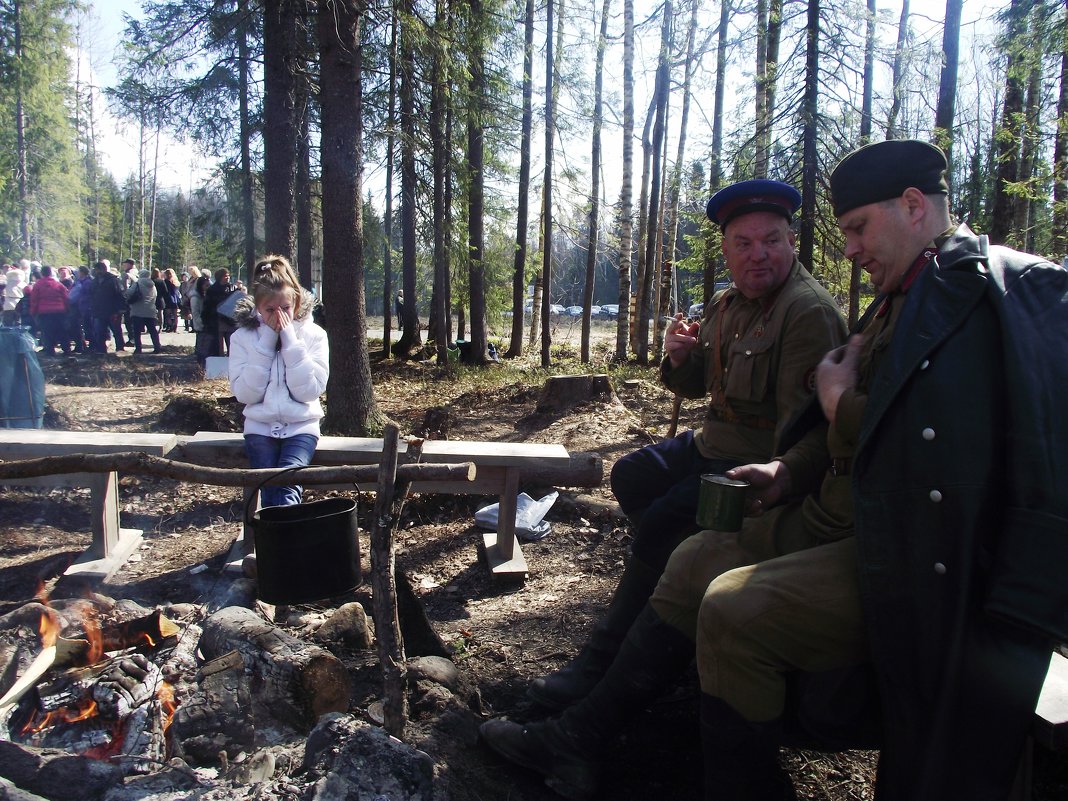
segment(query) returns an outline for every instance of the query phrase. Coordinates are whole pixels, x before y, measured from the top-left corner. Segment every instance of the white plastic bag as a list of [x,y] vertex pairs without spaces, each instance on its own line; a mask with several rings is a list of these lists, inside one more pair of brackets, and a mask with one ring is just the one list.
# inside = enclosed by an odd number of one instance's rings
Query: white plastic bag
[[[558,497],[559,492],[553,491],[539,500],[535,500],[525,493],[517,495],[515,533],[518,539],[529,542],[542,539],[550,533],[551,527],[549,522],[543,519]],[[475,519],[476,526],[490,530],[498,530],[499,503],[495,503],[476,510]]]

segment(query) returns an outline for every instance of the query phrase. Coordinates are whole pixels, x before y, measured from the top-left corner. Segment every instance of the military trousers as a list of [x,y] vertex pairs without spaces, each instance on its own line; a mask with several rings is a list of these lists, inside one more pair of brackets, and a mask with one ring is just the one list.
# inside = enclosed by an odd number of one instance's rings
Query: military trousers
[[702,692],[724,700],[749,721],[764,722],[779,718],[784,711],[787,673],[794,671],[816,672],[859,665],[868,659],[858,579],[855,537],[848,536],[832,541],[817,537],[806,527],[800,504],[778,507],[758,518],[748,518],[738,534],[704,530],[682,542],[672,555],[650,602],[661,618],[695,640]]
[[641,448],[619,459],[613,467],[610,477],[611,487],[622,511],[627,515],[642,514],[631,547],[633,554],[646,565],[661,571],[675,548],[686,538],[698,530],[696,519],[702,473],[722,473],[739,463],[735,461],[704,458],[694,442],[694,431],[687,430],[673,438]]

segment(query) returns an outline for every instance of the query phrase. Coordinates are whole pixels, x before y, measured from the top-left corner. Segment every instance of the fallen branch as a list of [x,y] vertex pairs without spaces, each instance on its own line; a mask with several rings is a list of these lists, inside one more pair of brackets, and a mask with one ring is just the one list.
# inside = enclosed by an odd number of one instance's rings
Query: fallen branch
[[[219,468],[181,462],[140,452],[101,454],[73,454],[0,462],[0,479],[18,479],[57,474],[122,472],[128,474],[148,474],[186,482],[224,486],[253,486],[261,483],[286,485],[293,482],[293,474],[286,474],[276,479],[269,478],[278,471],[273,469]],[[302,468],[299,474],[300,484],[312,484],[375,483],[380,469],[377,465],[351,465]],[[402,481],[472,481],[477,473],[473,462],[450,464],[410,464],[397,466],[397,480]]]

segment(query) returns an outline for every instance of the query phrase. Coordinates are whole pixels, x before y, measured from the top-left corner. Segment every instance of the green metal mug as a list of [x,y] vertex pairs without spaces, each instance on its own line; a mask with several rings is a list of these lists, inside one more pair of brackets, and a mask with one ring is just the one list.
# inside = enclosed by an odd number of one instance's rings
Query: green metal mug
[[748,482],[732,479],[721,474],[701,474],[701,481],[696,521],[701,528],[727,532],[738,532],[741,528],[744,515],[746,490],[750,486]]

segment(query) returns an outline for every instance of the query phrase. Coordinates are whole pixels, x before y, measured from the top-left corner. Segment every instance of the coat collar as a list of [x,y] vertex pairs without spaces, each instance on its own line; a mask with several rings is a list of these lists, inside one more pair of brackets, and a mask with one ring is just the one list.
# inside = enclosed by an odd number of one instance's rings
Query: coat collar
[[928,268],[921,271],[906,296],[890,348],[873,381],[858,444],[859,452],[907,381],[927,357],[959,327],[983,298],[987,287],[987,272],[977,237],[962,224],[946,241]]

